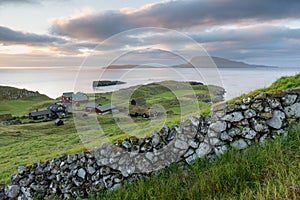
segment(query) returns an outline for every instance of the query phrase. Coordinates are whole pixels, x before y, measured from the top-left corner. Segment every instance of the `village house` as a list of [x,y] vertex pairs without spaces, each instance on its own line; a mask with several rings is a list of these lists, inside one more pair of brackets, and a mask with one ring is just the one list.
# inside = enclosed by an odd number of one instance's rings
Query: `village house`
[[106,105],[97,104],[93,102],[90,102],[86,104],[85,111],[88,112],[95,112],[99,114],[106,114],[116,112],[118,111],[116,107],[111,104],[104,104]]
[[63,105],[55,103],[50,105],[49,105],[47,110],[39,111],[38,112],[38,108],[35,112],[30,112],[29,114],[29,118],[33,120],[44,119],[48,118],[49,119],[53,119],[61,117],[66,113],[66,109]]
[[87,104],[89,100],[89,98],[85,93],[79,92],[75,93],[71,92],[64,92],[62,96],[62,103],[67,109],[69,111],[73,110],[72,107],[74,106],[79,107],[84,104]]

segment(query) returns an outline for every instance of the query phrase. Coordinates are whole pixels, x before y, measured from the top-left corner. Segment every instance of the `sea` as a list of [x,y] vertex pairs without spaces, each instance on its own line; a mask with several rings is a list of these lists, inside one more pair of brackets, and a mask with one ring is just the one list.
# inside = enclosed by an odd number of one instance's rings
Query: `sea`
[[[101,93],[118,90],[123,88],[168,80],[185,81],[194,81],[201,82],[208,85],[217,85],[222,87],[226,90],[225,99],[227,100],[252,90],[268,86],[277,79],[283,76],[288,76],[300,73],[300,67],[283,67],[273,68],[269,67],[245,68],[169,68],[165,67],[145,68],[117,69],[109,69],[102,67],[2,67],[0,70],[0,85],[16,87],[39,92],[53,98],[61,96],[63,92],[78,91],[89,93]],[[93,88],[92,82],[99,80],[117,80],[126,82],[126,84],[97,88]]]

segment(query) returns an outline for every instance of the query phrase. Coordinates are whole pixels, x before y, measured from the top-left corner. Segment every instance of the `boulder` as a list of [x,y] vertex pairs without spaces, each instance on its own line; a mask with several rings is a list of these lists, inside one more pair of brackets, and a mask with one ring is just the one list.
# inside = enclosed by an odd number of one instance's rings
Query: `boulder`
[[238,140],[237,140],[231,143],[231,146],[239,150],[244,149],[248,146],[245,140],[244,139],[240,139]]
[[272,113],[272,118],[266,121],[267,125],[268,125],[273,128],[275,129],[279,129],[281,128],[283,124],[285,119],[285,115],[282,111],[276,110],[275,109]]
[[7,196],[8,197],[13,199],[17,197],[19,195],[20,191],[20,186],[16,185],[9,185],[11,186],[7,186],[5,189],[5,193]]
[[228,114],[224,116],[224,118],[226,121],[233,122],[238,122],[244,119],[244,117],[242,113],[240,112],[234,112],[229,114]]
[[300,103],[296,103],[292,105],[284,108],[284,111],[287,117],[292,118],[296,118],[294,119],[300,118]]

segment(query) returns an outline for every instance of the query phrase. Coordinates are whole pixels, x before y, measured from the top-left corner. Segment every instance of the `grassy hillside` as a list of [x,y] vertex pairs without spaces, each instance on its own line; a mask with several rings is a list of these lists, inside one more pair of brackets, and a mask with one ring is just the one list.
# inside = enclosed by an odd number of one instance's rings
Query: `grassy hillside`
[[113,199],[120,200],[129,199],[127,200],[158,199],[230,199],[234,200],[247,199],[266,199],[270,200],[277,199],[300,199],[300,127],[299,122],[290,127],[288,137],[286,140],[282,138],[267,142],[262,145],[257,144],[241,152],[234,150],[230,150],[216,161],[212,162],[204,160],[199,161],[192,167],[183,169],[177,165],[175,165],[161,174],[157,177],[153,177],[148,180],[140,180],[133,184],[127,184],[123,187],[118,189],[112,193],[108,192],[101,195],[96,198],[92,197],[89,199],[109,200]]
[[28,112],[35,110],[37,108],[42,108],[45,103],[48,104],[53,101],[48,97],[46,95],[40,94],[37,92],[29,91],[24,89],[20,89],[6,86],[0,86],[0,114],[6,114],[10,113],[14,116],[19,116],[28,115]]

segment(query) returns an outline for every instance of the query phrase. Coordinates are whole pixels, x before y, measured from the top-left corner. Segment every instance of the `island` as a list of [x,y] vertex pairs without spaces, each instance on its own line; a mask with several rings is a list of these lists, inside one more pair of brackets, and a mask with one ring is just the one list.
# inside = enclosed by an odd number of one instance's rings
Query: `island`
[[103,87],[116,85],[125,84],[126,82],[121,81],[117,81],[103,80],[99,81],[101,80],[97,81],[93,81],[93,87]]

